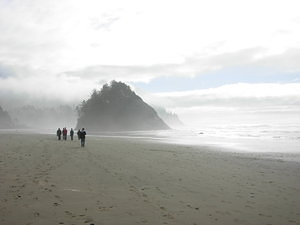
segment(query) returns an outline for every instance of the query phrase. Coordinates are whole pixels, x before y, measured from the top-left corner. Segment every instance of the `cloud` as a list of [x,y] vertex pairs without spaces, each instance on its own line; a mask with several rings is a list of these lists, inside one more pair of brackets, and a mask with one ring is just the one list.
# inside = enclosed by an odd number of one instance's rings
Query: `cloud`
[[6,78],[14,75],[13,68],[11,67],[0,63],[0,79]]
[[[27,66],[33,68],[46,69],[52,72],[62,73],[66,71],[82,70],[86,68],[106,65],[119,66],[129,66],[189,64],[186,60],[190,58],[194,60],[195,54],[200,60],[199,67],[217,68],[221,62],[212,63],[204,59],[214,59],[218,56],[234,54],[251,49],[266,49],[260,57],[282,53],[288,49],[299,48],[298,14],[296,1],[278,1],[274,2],[248,1],[241,2],[232,0],[226,2],[217,0],[209,1],[161,1],[142,2],[133,0],[119,1],[104,1],[88,0],[84,2],[77,0],[50,1],[26,0],[2,1],[0,9],[0,27],[1,31],[0,42],[0,61],[6,63]],[[181,69],[184,73],[188,74],[190,70],[182,65],[177,70]],[[226,59],[217,59],[226,64]],[[268,16],[264,15],[267,10]]]
[[104,29],[109,30],[111,26],[119,20],[120,20],[120,17],[114,16],[108,14],[104,14],[102,19],[95,17],[90,19],[91,23],[91,25],[94,29],[99,30]]
[[[0,63],[0,77],[1,81],[0,85],[2,97],[1,98],[3,103],[4,96],[9,99],[24,99],[19,101],[6,100],[7,103],[20,102],[42,102],[45,100],[52,102],[56,101],[61,102],[78,102],[88,97],[92,90],[95,88],[99,89],[103,83],[108,82],[114,79],[130,83],[134,86],[138,82],[150,82],[154,79],[160,77],[168,77],[172,78],[177,77],[201,77],[196,81],[202,83],[206,80],[201,80],[202,75],[208,76],[212,72],[219,71],[221,77],[223,69],[247,66],[248,70],[259,67],[265,67],[270,69],[268,76],[272,77],[272,70],[275,64],[277,68],[273,72],[287,71],[298,72],[298,67],[296,57],[298,53],[297,49],[288,51],[279,55],[257,60],[256,55],[264,53],[266,49],[258,48],[244,50],[237,52],[213,56],[209,58],[198,56],[186,58],[183,63],[173,64],[139,65],[124,66],[120,65],[105,65],[91,66],[80,70],[66,71],[62,73],[50,72],[46,69],[34,69],[30,67]],[[279,99],[275,96],[263,96],[257,97],[257,91],[259,86],[243,85],[245,86],[224,86],[217,91],[224,90],[219,94],[209,92],[215,89],[209,89],[204,92],[201,90],[192,93],[188,96],[177,96],[176,99],[171,98],[172,92],[168,98],[169,103],[172,101],[187,107],[203,105],[219,104],[254,105],[272,104],[279,101],[286,103],[290,101],[289,99]],[[271,89],[283,94],[287,91],[277,84]],[[232,74],[236,77],[240,76],[242,78],[245,74],[240,70]],[[224,98],[236,88],[236,94],[230,97]],[[81,95],[77,97],[74,90],[80,90]],[[277,82],[277,78],[275,73],[273,82]],[[248,100],[244,93],[250,93]],[[227,84],[225,79],[222,84]],[[264,91],[265,88],[271,86],[263,86]],[[248,72],[247,77],[252,75]],[[236,78],[235,83],[240,79]],[[272,82],[272,78],[267,79]],[[294,86],[291,90],[295,90]]]
[[225,85],[220,87],[200,90],[175,92],[155,93],[149,93],[137,90],[136,91],[142,95],[144,100],[153,105],[157,105],[165,107],[170,111],[177,113],[185,124],[198,129],[207,124],[247,124],[276,124],[280,123],[285,124],[300,124],[299,116],[300,112],[300,83],[289,83],[283,84],[269,83],[253,84],[239,83],[237,84]]
[[225,85],[220,87],[200,90],[176,92],[172,92],[149,94],[149,96],[145,95],[148,101],[156,103],[160,102],[170,108],[174,108],[203,107],[212,107],[244,108],[248,110],[252,108],[256,110],[263,110],[270,107],[288,107],[300,109],[300,83],[295,83],[281,84],[271,83],[253,84],[239,83],[237,84]]
[[[103,82],[115,79],[132,83],[147,82],[160,77],[194,77],[234,67],[266,67],[273,71],[291,72],[296,73],[300,71],[299,19],[297,1],[240,1],[230,0],[225,2],[220,0],[158,1],[114,0],[110,1],[92,0],[83,1],[77,0],[18,0],[10,1],[0,0],[0,101],[10,105],[14,103],[21,104],[32,102],[74,102],[87,97],[93,88],[98,88]],[[179,96],[178,107],[189,107],[195,103],[197,107],[219,101],[219,105],[244,104],[246,97],[237,96],[224,99],[218,95],[214,99],[212,94],[205,95],[198,92],[194,95],[190,95],[189,100]],[[175,99],[171,97],[165,98],[170,107],[175,107]],[[264,102],[276,102],[280,98],[272,96],[265,98]],[[258,105],[262,98],[256,101],[250,96],[248,101]],[[273,82],[279,81],[274,77]]]
[[[84,68],[80,70],[68,71],[64,72],[67,76],[74,77],[80,77],[84,79],[96,79],[107,80],[117,79],[132,82],[148,82],[159,77],[195,77],[217,71],[221,71],[227,68],[241,67],[254,68],[263,67],[275,73],[293,73],[300,72],[300,66],[297,60],[300,55],[300,49],[290,49],[280,54],[262,57],[261,55],[267,54],[267,50],[263,48],[254,48],[250,49],[245,49],[235,52],[221,54],[208,57],[207,56],[195,55],[185,58],[183,62],[178,63],[166,64],[140,65],[97,65]],[[242,72],[239,76],[243,76]]]
[[257,65],[262,66],[268,67],[278,71],[283,71],[292,73],[296,72],[300,72],[299,60],[300,58],[300,48],[291,48],[293,49],[288,49],[282,53],[281,54],[273,55],[257,60]]
[[[79,78],[75,79],[63,75],[47,74],[47,71],[39,70],[31,70],[30,68],[22,67],[14,67],[14,70],[11,70],[9,76],[0,77],[0,105],[6,108],[11,108],[24,105],[51,106],[56,106],[60,104],[77,104],[88,97],[95,85],[91,80],[83,80]],[[0,71],[2,71],[2,67],[0,67]]]
[[120,12],[111,9],[113,5],[107,4],[103,6],[97,1],[90,0],[82,4],[82,1],[71,1],[67,0],[61,1],[49,1],[26,0],[20,1],[16,0],[14,1],[0,1],[0,27],[1,31],[0,42],[0,61],[4,63],[20,66],[25,66],[37,69],[45,69],[51,72],[61,72],[67,69],[77,68],[81,66],[85,66],[88,62],[87,55],[94,54],[94,45],[100,41],[99,35],[101,35],[115,23],[120,19]]

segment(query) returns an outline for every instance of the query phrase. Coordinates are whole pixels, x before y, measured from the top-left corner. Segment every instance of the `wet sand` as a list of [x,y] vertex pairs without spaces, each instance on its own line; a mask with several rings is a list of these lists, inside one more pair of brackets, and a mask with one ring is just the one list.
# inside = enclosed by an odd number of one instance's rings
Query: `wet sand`
[[167,144],[136,139],[105,137],[107,138],[87,137],[85,148],[81,148],[78,140],[57,141],[55,136],[32,134],[0,134],[0,225],[72,224],[76,225],[85,224],[122,225],[145,224],[157,225],[161,224],[198,225],[266,224],[279,225],[300,224],[300,163],[273,159],[265,159],[249,154],[223,152],[211,147]]

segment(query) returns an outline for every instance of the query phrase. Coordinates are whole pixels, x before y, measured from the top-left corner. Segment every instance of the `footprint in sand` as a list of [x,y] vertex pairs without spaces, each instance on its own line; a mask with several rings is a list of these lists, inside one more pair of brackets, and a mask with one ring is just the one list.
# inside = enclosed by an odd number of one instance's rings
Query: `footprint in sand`
[[85,223],[89,223],[94,221],[90,218],[88,218],[83,222]]
[[114,208],[114,206],[105,207],[101,207],[101,206],[97,208],[101,211],[108,211]]
[[65,214],[69,215],[67,216],[75,217],[75,216],[72,212],[68,211],[65,211]]
[[271,218],[272,216],[273,215],[268,215],[260,213],[258,215],[262,217],[266,217]]
[[63,201],[60,196],[56,195],[53,196],[61,203],[63,203]]
[[170,214],[164,214],[163,217],[170,219],[174,219],[174,217]]
[[187,206],[187,207],[192,209],[193,207],[189,204],[185,206]]

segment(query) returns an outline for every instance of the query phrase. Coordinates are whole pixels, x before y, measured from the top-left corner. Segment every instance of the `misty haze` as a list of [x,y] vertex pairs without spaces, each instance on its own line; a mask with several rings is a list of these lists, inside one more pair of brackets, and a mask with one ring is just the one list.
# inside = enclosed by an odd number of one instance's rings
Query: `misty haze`
[[165,224],[252,225],[262,224],[283,225],[299,225],[300,191],[300,33],[299,0],[262,1],[214,0],[169,0],[159,1],[113,0],[109,1],[97,0],[76,1],[66,0],[0,0],[0,225],[74,224],[105,225]]

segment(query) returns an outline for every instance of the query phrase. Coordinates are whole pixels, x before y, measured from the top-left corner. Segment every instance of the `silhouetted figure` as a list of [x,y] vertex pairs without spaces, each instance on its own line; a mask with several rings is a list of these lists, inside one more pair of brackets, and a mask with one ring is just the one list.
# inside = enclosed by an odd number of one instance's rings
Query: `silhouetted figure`
[[64,130],[62,131],[63,135],[63,140],[67,140],[67,131],[66,127],[62,129]]
[[81,132],[79,128],[77,132],[78,140],[80,140]]
[[73,142],[74,131],[71,127],[70,134],[71,139]]
[[57,133],[58,140],[61,140],[61,136],[62,132],[60,128],[58,128]]
[[83,127],[80,133],[81,145],[81,147],[84,147],[85,145],[85,140],[86,132],[84,128]]

